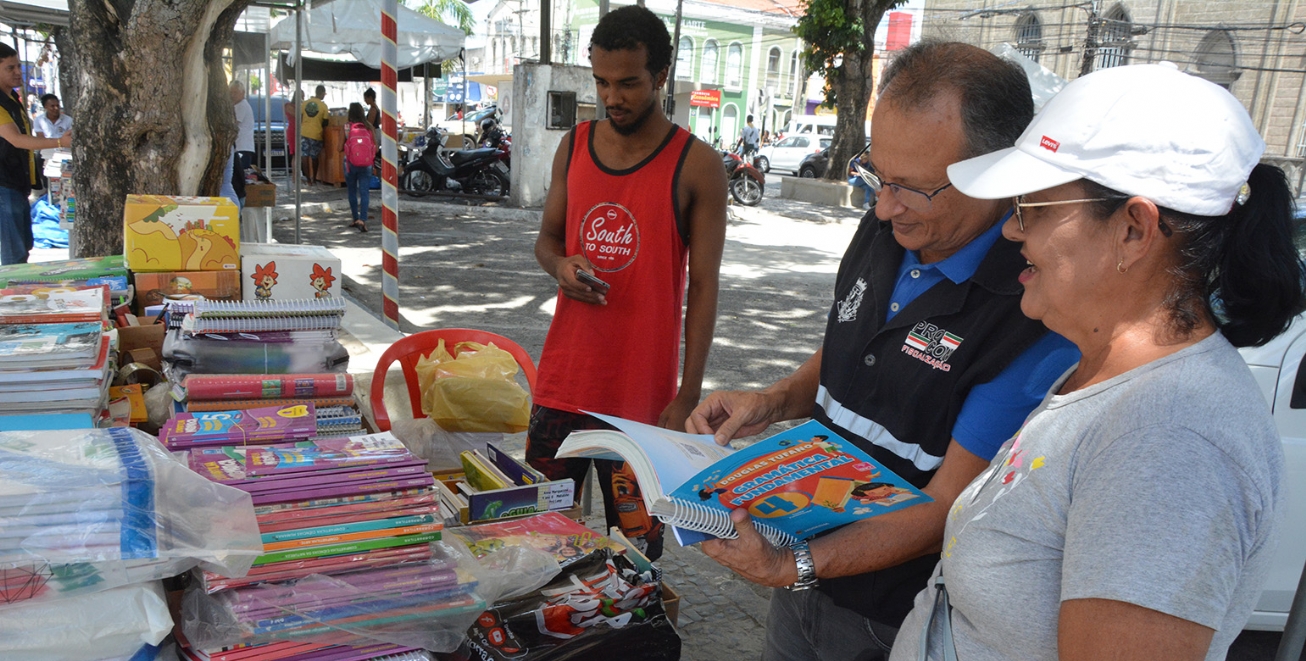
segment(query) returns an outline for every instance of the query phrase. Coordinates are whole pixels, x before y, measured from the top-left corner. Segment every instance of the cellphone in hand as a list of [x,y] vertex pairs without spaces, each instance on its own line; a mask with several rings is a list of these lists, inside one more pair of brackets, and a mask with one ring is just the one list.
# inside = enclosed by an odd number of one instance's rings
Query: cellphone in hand
[[581,282],[597,290],[601,293],[606,293],[610,288],[610,284],[602,280],[590,273],[582,269],[577,269],[575,273],[577,279]]

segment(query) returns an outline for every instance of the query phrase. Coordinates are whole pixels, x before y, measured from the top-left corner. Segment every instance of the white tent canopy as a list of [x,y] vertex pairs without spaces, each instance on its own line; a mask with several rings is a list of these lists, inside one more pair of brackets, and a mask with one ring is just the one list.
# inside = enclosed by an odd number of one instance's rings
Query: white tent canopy
[[[312,57],[316,54],[347,54],[367,66],[379,69],[381,58],[381,0],[338,0],[316,6],[304,16],[302,50],[305,57]],[[397,20],[397,37],[398,57],[395,63],[397,69],[403,69],[429,62],[435,62],[458,57],[466,38],[462,31],[420,14],[399,4]],[[271,48],[289,51],[292,63],[294,56],[296,27],[292,16],[273,25],[269,35]]]

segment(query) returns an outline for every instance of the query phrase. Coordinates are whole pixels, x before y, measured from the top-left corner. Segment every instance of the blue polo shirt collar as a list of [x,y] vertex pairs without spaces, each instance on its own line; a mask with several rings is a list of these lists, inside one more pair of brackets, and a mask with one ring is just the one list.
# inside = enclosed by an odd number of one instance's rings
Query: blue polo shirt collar
[[955,284],[960,284],[967,281],[972,277],[991,248],[1001,236],[1002,227],[1012,212],[1008,211],[998,223],[952,255],[938,262],[926,265],[921,264],[918,253],[914,251],[905,251],[903,268],[919,267],[927,269],[932,268],[936,269]]

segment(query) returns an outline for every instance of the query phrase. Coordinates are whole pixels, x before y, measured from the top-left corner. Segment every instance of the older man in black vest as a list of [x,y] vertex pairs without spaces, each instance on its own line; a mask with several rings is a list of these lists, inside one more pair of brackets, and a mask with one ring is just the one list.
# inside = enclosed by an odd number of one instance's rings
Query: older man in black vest
[[790,548],[775,548],[755,532],[744,511],[734,513],[740,539],[704,542],[703,551],[746,578],[773,588],[764,659],[886,659],[898,628],[937,560],[947,511],[961,490],[980,472],[1061,373],[1079,359],[1074,346],[1021,314],[1018,275],[1026,266],[1017,246],[1000,237],[1010,203],[967,198],[949,184],[946,169],[951,163],[1012,145],[1034,115],[1030,88],[1022,70],[980,49],[959,43],[922,43],[900,52],[884,75],[872,122],[871,184],[877,195],[876,208],[863,221],[841,263],[823,345],[796,373],[761,391],[712,393],[686,422],[690,432],[714,433],[719,443],[760,432],[772,423],[811,415],[929,494],[935,501],[853,524]]

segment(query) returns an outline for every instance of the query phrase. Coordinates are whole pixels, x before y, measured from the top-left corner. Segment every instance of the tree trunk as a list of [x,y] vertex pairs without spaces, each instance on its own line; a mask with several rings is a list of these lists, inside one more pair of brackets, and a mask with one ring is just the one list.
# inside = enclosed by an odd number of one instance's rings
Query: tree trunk
[[847,0],[848,16],[861,16],[866,28],[862,34],[862,48],[855,52],[844,52],[842,62],[830,83],[836,92],[837,123],[824,178],[835,181],[846,181],[848,177],[847,163],[866,145],[865,122],[874,85],[873,66],[875,47],[874,37],[876,28],[886,10],[898,4],[897,0]]
[[236,130],[222,59],[223,50],[230,45],[235,21],[251,0],[70,0],[70,27],[55,37],[65,61],[61,73],[67,107],[77,122],[74,132],[73,163],[77,197],[77,256],[117,254],[123,250],[122,217],[126,194],[217,195]]

